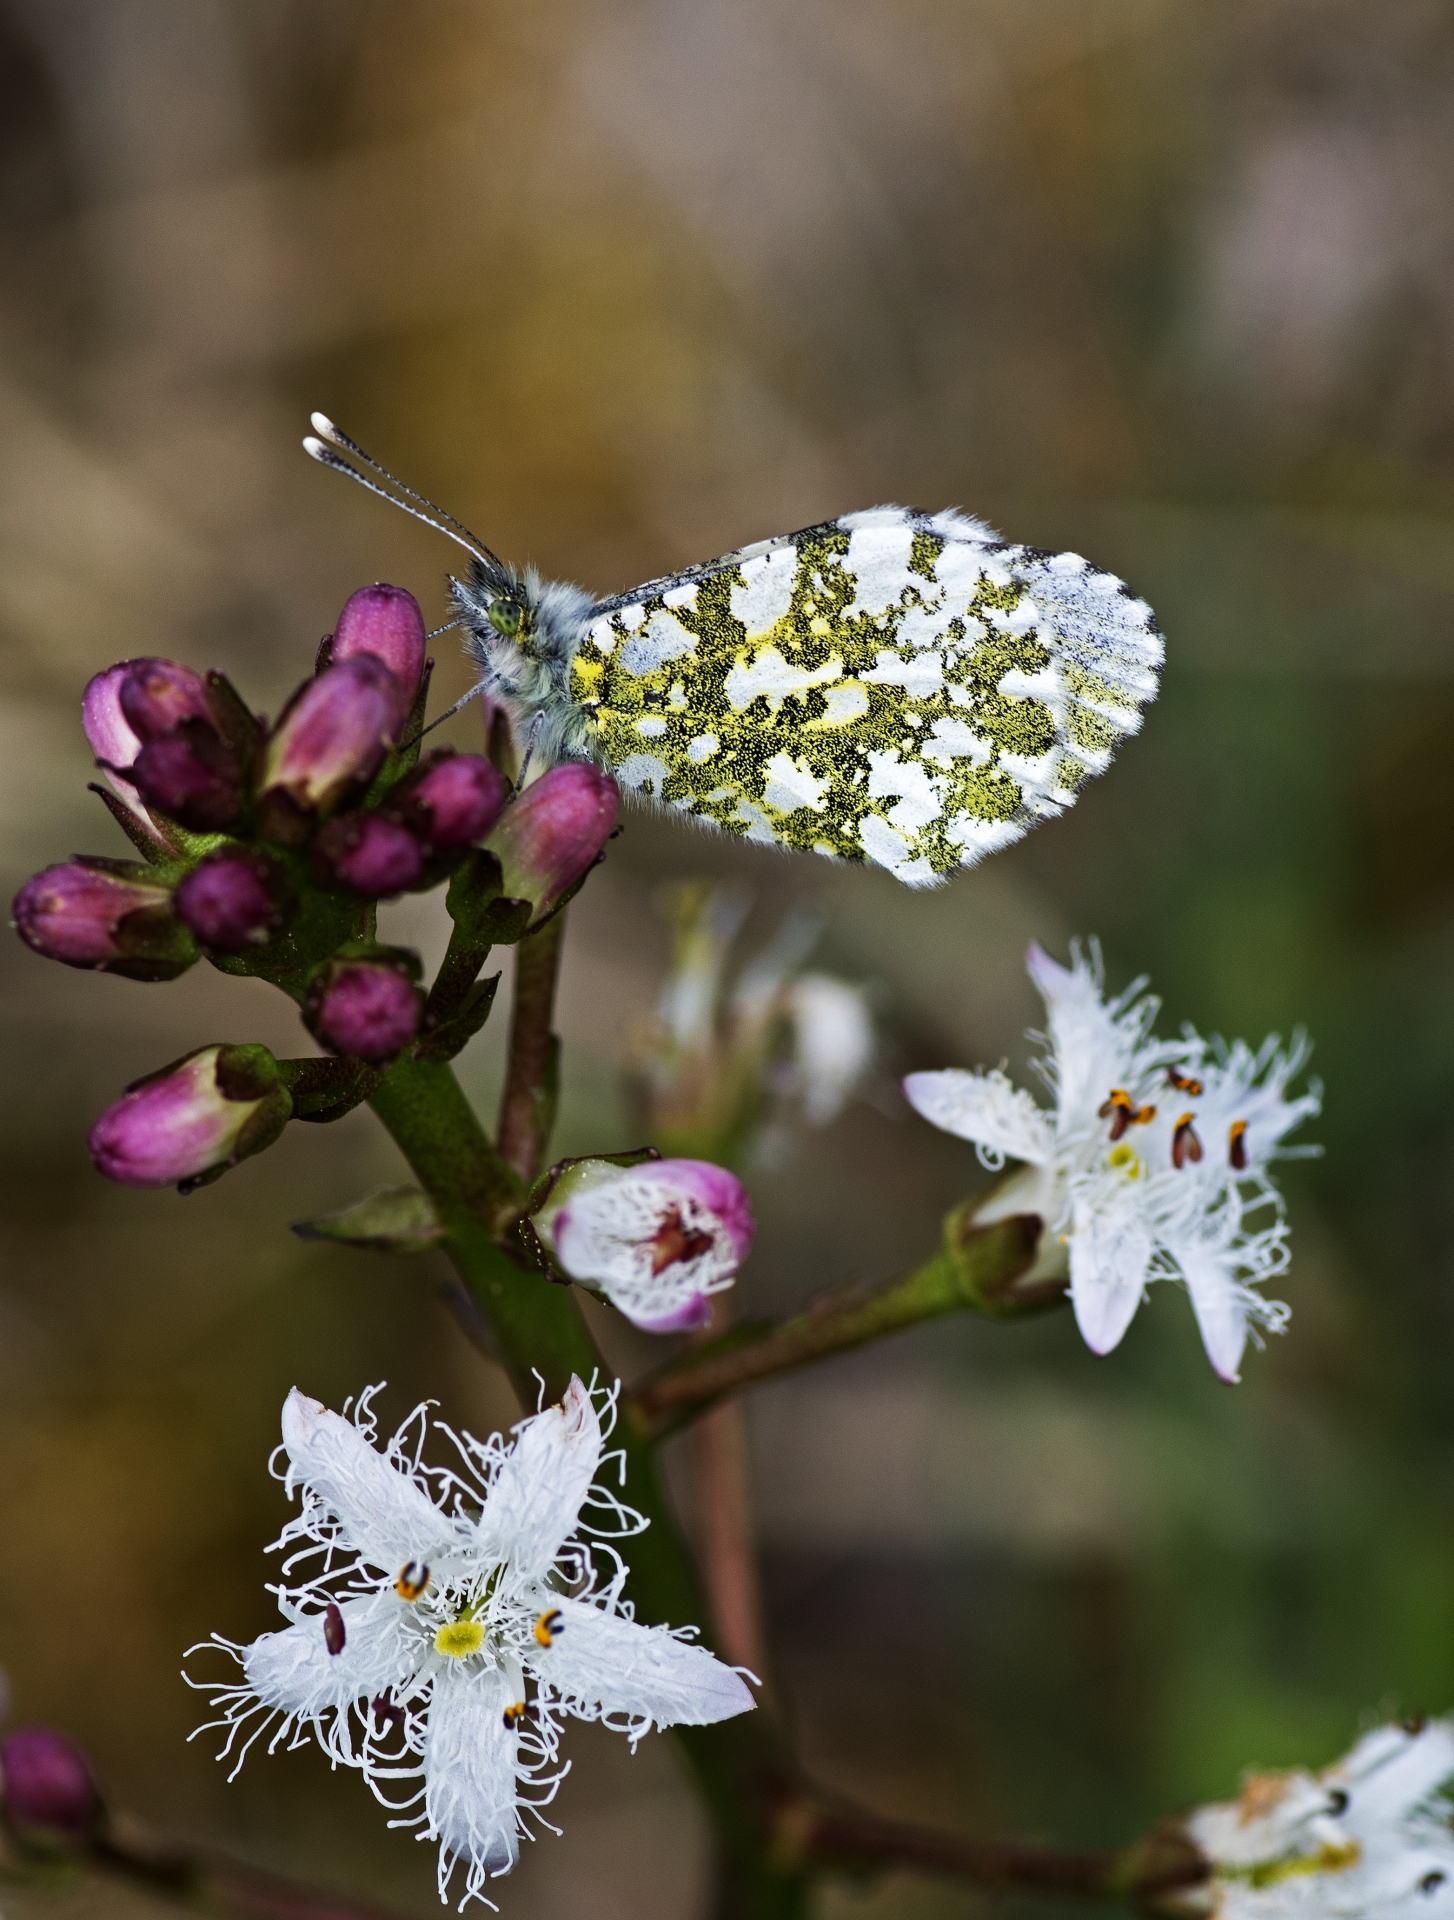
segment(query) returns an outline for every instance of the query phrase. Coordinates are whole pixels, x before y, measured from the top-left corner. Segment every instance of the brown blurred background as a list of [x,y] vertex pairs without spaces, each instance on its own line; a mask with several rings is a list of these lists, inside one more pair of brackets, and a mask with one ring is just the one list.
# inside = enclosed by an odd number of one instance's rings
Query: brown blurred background
[[[1228,1791],[1244,1764],[1328,1760],[1370,1710],[1454,1705],[1454,1420],[1451,1415],[1454,1014],[1454,629],[1454,17],[1433,0],[535,0],[0,0],[0,800],[7,887],[67,852],[122,850],[87,782],[77,697],[88,674],[134,652],[223,666],[274,711],[350,589],[378,577],[411,587],[438,620],[452,549],[308,463],[297,441],[318,406],[511,556],[602,591],[880,499],[966,506],[1022,540],[1083,550],[1153,601],[1169,638],[1166,689],[1143,734],[1070,816],[933,896],[635,816],[578,906],[565,976],[566,1152],[628,1144],[619,1060],[666,959],[651,901],[669,878],[724,873],[754,889],[759,930],[801,899],[827,916],[819,961],[877,990],[885,1068],[1021,1059],[1037,1006],[1019,968],[1024,942],[1099,932],[1115,984],[1149,968],[1175,1021],[1247,1035],[1307,1022],[1328,1087],[1324,1159],[1291,1172],[1293,1326],[1230,1392],[1206,1368],[1184,1299],[1160,1287],[1111,1361],[1092,1360],[1065,1315],[1021,1328],[947,1323],[753,1400],[767,1588],[781,1688],[812,1764],[885,1812],[1087,1843],[1121,1841],[1170,1807]],[[391,1414],[428,1392],[476,1428],[514,1417],[506,1390],[437,1304],[434,1266],[300,1245],[285,1226],[399,1175],[369,1116],[307,1130],[192,1200],[103,1186],[83,1152],[86,1126],[124,1081],[206,1040],[300,1040],[283,999],[199,969],[166,989],[66,972],[6,943],[3,973],[0,1648],[18,1718],[63,1724],[89,1745],[113,1798],[162,1828],[427,1912],[433,1852],[387,1830],[361,1785],[310,1754],[254,1759],[228,1789],[177,1672],[190,1640],[269,1626],[263,1551],[285,1508],[264,1467],[289,1385],[335,1400],[385,1375]],[[746,1310],[776,1310],[920,1256],[976,1165],[881,1092],[753,1187],[763,1231],[740,1290]],[[640,1752],[582,1729],[551,1837],[499,1889],[507,1916],[697,1913],[705,1839],[668,1740]],[[823,1916],[951,1916],[976,1903],[908,1880],[823,1894]],[[86,1888],[8,1902],[22,1916],[140,1907]],[[464,1065],[482,1099],[498,1085],[499,1033],[487,1032]],[[412,904],[386,924],[437,951],[437,908]],[[468,684],[449,639],[441,690]]]

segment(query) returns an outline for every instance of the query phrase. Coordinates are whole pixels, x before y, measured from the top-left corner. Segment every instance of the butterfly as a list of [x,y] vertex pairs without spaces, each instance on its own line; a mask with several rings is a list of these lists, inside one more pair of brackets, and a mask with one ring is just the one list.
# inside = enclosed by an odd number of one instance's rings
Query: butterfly
[[[985,524],[951,509],[931,515],[894,505],[871,508],[735,551],[604,599],[503,563],[457,521],[388,473],[319,413],[307,451],[444,533],[472,554],[467,576],[450,584],[481,689],[506,709],[533,756],[593,760],[638,796],[760,843],[881,865],[910,887],[932,886],[1067,809],[1086,780],[1103,771],[1156,692],[1165,647],[1150,608],[1118,579],[1078,557],[1004,542]],[[339,456],[341,446],[408,497],[400,500]]]

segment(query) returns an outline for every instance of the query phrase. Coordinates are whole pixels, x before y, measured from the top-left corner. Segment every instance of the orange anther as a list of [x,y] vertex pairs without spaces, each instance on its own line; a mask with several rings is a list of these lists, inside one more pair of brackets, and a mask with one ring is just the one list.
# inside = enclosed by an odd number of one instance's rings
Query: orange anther
[[1174,1129],[1172,1147],[1172,1164],[1177,1171],[1182,1170],[1188,1162],[1199,1162],[1203,1157],[1203,1147],[1193,1127],[1194,1113],[1189,1111],[1179,1118]]
[[1245,1120],[1236,1120],[1231,1125],[1229,1132],[1229,1161],[1232,1168],[1239,1172],[1245,1170],[1247,1165],[1247,1155],[1245,1138],[1248,1124]]

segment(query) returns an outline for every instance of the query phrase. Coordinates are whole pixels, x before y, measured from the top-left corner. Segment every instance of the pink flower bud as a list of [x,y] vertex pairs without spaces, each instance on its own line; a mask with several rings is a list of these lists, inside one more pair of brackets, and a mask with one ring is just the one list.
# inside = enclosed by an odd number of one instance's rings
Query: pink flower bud
[[447,748],[435,751],[421,768],[391,798],[391,803],[431,855],[451,852],[481,839],[498,820],[506,799],[506,783],[498,769],[482,756],[457,753]]
[[242,806],[243,780],[236,758],[207,720],[192,718],[171,731],[146,740],[129,771],[136,788],[148,808],[200,834],[224,830],[236,821]]
[[44,1829],[73,1840],[83,1838],[94,1829],[102,1813],[102,1804],[88,1761],[79,1747],[62,1733],[42,1726],[20,1730],[0,1744],[0,1803],[7,1818],[19,1829]]
[[83,726],[95,757],[103,766],[108,782],[119,797],[145,827],[153,827],[134,785],[112,769],[131,767],[143,743],[123,713],[120,702],[120,690],[134,663],[122,662],[91,679],[83,694],[82,709]]
[[276,1062],[264,1046],[213,1046],[201,1049],[131,1087],[94,1125],[87,1144],[98,1171],[110,1179],[137,1186],[193,1185],[273,1143],[293,1111],[291,1097],[281,1083]]
[[188,719],[211,721],[203,680],[195,671],[175,663],[155,658],[143,658],[129,662],[116,690],[122,716],[142,742],[172,731]]
[[387,961],[362,960],[333,962],[314,983],[305,1006],[304,1017],[315,1037],[333,1052],[377,1064],[394,1058],[417,1034],[422,1012],[422,997],[406,967]]
[[485,845],[501,860],[504,897],[532,900],[536,909],[532,924],[538,924],[593,864],[615,826],[619,809],[619,792],[611,777],[590,764],[570,762],[552,768],[506,807]]
[[265,789],[282,788],[297,806],[311,811],[324,810],[349,789],[369,779],[381,763],[397,735],[407,709],[402,686],[387,667],[372,654],[362,653],[329,667],[306,685],[282,715],[268,748],[263,783]]
[[409,592],[382,583],[354,592],[341,611],[332,643],[331,658],[335,663],[367,653],[381,660],[396,677],[409,704],[417,692],[425,658],[426,628],[418,603]]
[[406,827],[378,812],[359,811],[338,816],[323,828],[315,845],[315,860],[325,879],[337,881],[368,898],[380,899],[398,895],[420,878],[424,858],[418,841]]
[[24,885],[13,902],[13,923],[21,939],[36,952],[71,966],[127,973],[140,978],[174,978],[197,957],[185,930],[171,917],[167,888],[76,862],[45,869]]
[[265,943],[283,928],[292,901],[282,869],[265,855],[241,848],[229,848],[209,856],[179,883],[172,897],[173,911],[205,947],[219,952],[240,952]]
[[711,1310],[708,1296],[730,1285],[752,1245],[755,1225],[747,1192],[733,1175],[712,1163],[692,1160],[663,1160],[623,1169],[601,1160],[577,1162],[556,1182],[533,1224],[564,1271],[581,1284],[602,1292],[634,1323],[649,1332],[668,1333],[706,1325]]

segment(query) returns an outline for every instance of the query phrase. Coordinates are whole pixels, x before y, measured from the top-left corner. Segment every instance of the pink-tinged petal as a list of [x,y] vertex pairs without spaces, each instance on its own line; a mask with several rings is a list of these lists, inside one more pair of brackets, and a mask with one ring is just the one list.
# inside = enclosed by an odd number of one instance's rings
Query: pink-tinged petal
[[674,1637],[665,1627],[647,1627],[584,1602],[550,1598],[563,1615],[548,1648],[531,1647],[526,1654],[532,1673],[559,1696],[567,1709],[585,1717],[624,1716],[660,1727],[712,1724],[752,1709],[756,1704],[742,1677],[705,1648]]
[[115,693],[124,720],[143,743],[176,729],[189,719],[212,724],[204,682],[196,672],[177,663],[155,658],[141,658],[128,663]]
[[1216,1374],[1229,1384],[1238,1384],[1240,1363],[1247,1339],[1247,1312],[1234,1277],[1234,1258],[1212,1249],[1173,1243],[1171,1249],[1187,1287],[1207,1354]]
[[424,1756],[427,1835],[442,1842],[440,1877],[442,1887],[457,1859],[466,1863],[471,1883],[508,1872],[518,1860],[518,1734],[503,1721],[515,1690],[499,1670],[468,1671],[454,1668],[437,1675],[429,1711]]
[[755,1220],[749,1196],[741,1181],[726,1169],[706,1161],[683,1159],[663,1159],[632,1170],[645,1187],[656,1187],[670,1200],[683,1193],[696,1201],[720,1222],[738,1266],[746,1259],[755,1238]]
[[408,709],[402,686],[386,666],[372,654],[362,653],[328,668],[307,684],[282,717],[269,744],[263,782],[265,789],[282,788],[301,808],[326,808],[340,793],[372,777],[395,739]]
[[118,768],[130,768],[140,750],[142,740],[124,716],[120,701],[121,689],[134,663],[127,660],[91,678],[84,691],[82,701],[83,726],[96,759]]
[[425,1563],[441,1578],[457,1558],[461,1542],[454,1521],[442,1513],[414,1481],[390,1463],[354,1424],[293,1388],[283,1406],[282,1435],[289,1459],[287,1487],[307,1486],[340,1521],[351,1544],[372,1565],[391,1578],[412,1560]]
[[712,1299],[698,1292],[673,1312],[656,1318],[642,1317],[621,1308],[640,1330],[657,1335],[666,1335],[690,1331],[699,1331],[710,1325],[713,1315]]
[[527,1580],[545,1575],[574,1527],[600,1461],[602,1439],[599,1421],[589,1394],[579,1378],[574,1376],[561,1402],[518,1424],[514,1443],[498,1471],[477,1526],[480,1549],[509,1560],[514,1570]]
[[388,1689],[411,1692],[428,1642],[417,1629],[411,1630],[413,1609],[387,1589],[380,1594],[341,1602],[344,1643],[337,1655],[329,1651],[321,1612],[280,1631],[263,1635],[243,1652],[242,1662],[247,1681],[266,1707],[311,1718],[330,1710],[342,1712],[352,1703],[368,1701]]
[[1072,1300],[1078,1327],[1089,1349],[1100,1356],[1109,1353],[1120,1343],[1142,1299],[1153,1248],[1152,1238],[1137,1220],[1094,1215],[1082,1220],[1078,1210],[1068,1242]]
[[1074,977],[1071,971],[1058,963],[1035,941],[1027,948],[1025,964],[1031,979],[1049,1007],[1064,996],[1071,986]]

